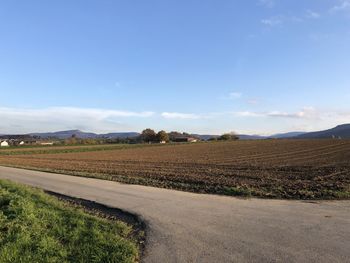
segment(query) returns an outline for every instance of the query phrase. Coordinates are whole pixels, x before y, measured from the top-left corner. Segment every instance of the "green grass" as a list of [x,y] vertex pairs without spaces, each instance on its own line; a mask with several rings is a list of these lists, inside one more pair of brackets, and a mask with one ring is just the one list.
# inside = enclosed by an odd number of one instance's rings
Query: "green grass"
[[228,187],[224,188],[224,189],[223,193],[227,195],[238,196],[247,197],[251,197],[252,195],[252,190],[246,187],[241,187],[237,186],[239,187]]
[[[164,144],[143,144],[113,144],[91,145],[72,145],[66,146],[68,145],[56,146],[40,146],[42,147],[34,146],[20,147],[0,148],[0,155],[6,155],[4,156],[15,155],[22,155],[45,154],[67,153],[84,152],[102,151],[111,150],[118,150],[134,148],[151,147],[160,147],[167,146]],[[171,144],[166,144],[169,145]]]
[[0,263],[15,262],[27,263],[38,262],[48,263],[79,262],[138,262],[138,251],[137,246],[133,240],[129,240],[128,237],[131,231],[131,227],[119,221],[110,221],[85,213],[80,209],[72,207],[68,204],[60,201],[40,190],[20,185],[4,180],[0,180]]
[[[160,144],[156,143],[154,144],[140,143],[135,144],[112,144],[90,145],[61,145],[39,146],[35,145],[31,146],[18,146],[4,147],[0,148],[0,155],[6,156],[15,155],[22,155],[45,154],[71,153],[87,152],[101,151],[114,150],[119,150],[135,148],[152,147],[165,147],[170,145],[174,146],[175,145],[192,144],[190,143],[176,143]],[[195,144],[201,143],[200,141]]]

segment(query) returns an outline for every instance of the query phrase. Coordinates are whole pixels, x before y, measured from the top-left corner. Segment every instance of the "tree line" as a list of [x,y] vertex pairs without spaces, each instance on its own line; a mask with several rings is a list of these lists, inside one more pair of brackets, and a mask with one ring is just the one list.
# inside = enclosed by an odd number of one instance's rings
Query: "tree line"
[[[198,136],[184,132],[180,132],[176,131],[167,132],[163,130],[157,132],[150,128],[148,128],[143,130],[139,136],[123,138],[79,138],[74,134],[69,138],[63,140],[59,140],[54,144],[73,145],[83,145],[106,144],[128,144],[145,143],[176,142],[180,138],[194,138],[198,140],[202,139]],[[207,141],[222,141],[239,140],[238,136],[234,133],[226,133],[219,136],[214,136]]]
[[[182,137],[193,137],[199,140],[201,140],[201,138],[199,138],[194,135],[184,132],[182,133],[175,131],[168,133],[166,131],[162,130],[157,133],[152,129],[148,128],[144,130],[143,130],[140,136],[139,137],[140,141],[145,142],[163,142],[176,141],[177,138]],[[220,136],[215,136],[209,139],[209,141],[223,141],[238,140],[239,138],[235,133],[231,132],[232,133],[227,133],[223,134]]]

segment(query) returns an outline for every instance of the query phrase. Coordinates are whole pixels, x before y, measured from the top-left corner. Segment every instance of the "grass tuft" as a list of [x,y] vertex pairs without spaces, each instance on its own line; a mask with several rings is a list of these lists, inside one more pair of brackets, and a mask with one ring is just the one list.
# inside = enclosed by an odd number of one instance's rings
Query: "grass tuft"
[[19,262],[23,263],[40,262],[60,263],[65,262],[138,262],[138,252],[136,244],[126,238],[132,229],[122,222],[112,222],[84,213],[81,209],[74,208],[63,202],[58,201],[55,197],[49,196],[42,191],[0,179],[0,262]]
[[251,197],[252,195],[252,191],[248,188],[244,187],[240,187],[238,186],[236,187],[228,187],[224,189],[224,194],[234,196]]

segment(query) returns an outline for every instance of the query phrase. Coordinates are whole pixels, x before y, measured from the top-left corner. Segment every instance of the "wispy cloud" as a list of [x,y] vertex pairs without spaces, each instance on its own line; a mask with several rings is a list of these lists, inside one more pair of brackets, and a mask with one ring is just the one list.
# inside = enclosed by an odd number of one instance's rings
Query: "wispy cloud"
[[237,99],[241,98],[243,94],[240,92],[230,92],[228,96],[229,99]]
[[260,20],[261,23],[266,26],[270,27],[274,27],[281,26],[285,24],[298,23],[305,22],[306,20],[315,19],[319,19],[322,17],[321,14],[315,11],[311,10],[307,10],[306,13],[302,14],[294,15],[287,15],[281,14],[273,16]]
[[256,112],[246,111],[238,111],[240,112],[235,112],[231,113],[235,116],[240,117],[263,117],[264,115],[264,114]]
[[263,118],[286,119],[293,119],[298,122],[300,126],[301,124],[310,126],[317,125],[324,125],[325,127],[333,125],[337,125],[343,123],[350,123],[350,111],[338,110],[320,110],[313,107],[305,107],[299,111],[293,112],[279,111],[257,112],[250,111],[232,112],[233,116],[241,117],[254,118]]
[[292,113],[277,111],[268,112],[266,115],[266,116],[273,117],[292,118],[318,118],[319,116],[318,112],[312,107],[306,107],[301,110],[297,112]]
[[232,113],[236,116],[243,117],[258,117],[287,118],[296,118],[305,119],[310,118],[314,119],[319,118],[319,113],[312,107],[306,107],[301,110],[297,112],[288,112],[280,111],[260,112],[256,112],[246,111],[234,112]]
[[348,0],[343,0],[342,2],[341,0],[339,4],[332,7],[329,11],[332,13],[336,13],[341,11],[350,10],[350,1]]
[[85,117],[89,117],[97,119],[103,119],[111,117],[150,117],[155,113],[150,111],[140,112],[112,110],[103,109],[89,108],[64,107],[49,107],[51,108],[37,109],[29,109],[7,108],[0,108],[0,117],[13,116],[22,116],[35,118],[38,117],[43,117],[52,116],[50,117],[68,116],[75,117],[73,116]]
[[313,19],[317,19],[321,17],[321,15],[317,12],[311,10],[307,10],[306,15],[307,18]]
[[[138,112],[128,111],[112,110],[104,109],[86,108],[64,107],[54,107],[44,110],[49,113],[54,112],[65,114],[80,116],[90,117],[99,119],[103,119],[117,117],[137,117],[141,118],[150,117],[154,115],[154,112],[148,111]],[[28,111],[30,112],[28,113],[42,111],[40,110],[32,110],[34,111]]]
[[148,118],[154,115],[154,112],[145,111],[141,112],[126,111],[90,108],[64,107],[49,107],[51,108],[35,109],[3,108],[0,108],[0,117],[1,121],[0,126],[0,132],[5,133],[23,133],[35,131],[50,131],[64,129],[76,129],[74,128],[84,129],[90,131],[113,131],[128,128],[123,124],[122,120],[128,118]]
[[280,16],[274,16],[276,17],[271,17],[266,19],[262,19],[261,22],[263,24],[270,27],[273,27],[282,25],[283,21],[282,17]]
[[207,120],[214,120],[218,122],[227,123],[228,118],[269,118],[278,121],[290,120],[289,123],[295,125],[308,125],[312,127],[328,126],[350,122],[350,110],[321,110],[310,107],[305,107],[298,111],[291,112],[282,110],[268,111],[248,111],[194,113],[172,112],[167,112],[157,113],[149,111],[143,111],[139,112],[89,108],[65,107],[49,107],[51,108],[33,109],[9,108],[0,108],[0,133],[18,133],[41,132],[54,131],[72,129],[80,129],[85,131],[100,132],[127,131],[141,130],[144,125],[153,125],[162,129],[168,125],[165,120],[179,120],[176,123],[183,121],[188,128],[192,125],[191,120],[196,120],[196,123],[201,122],[204,126]]
[[161,113],[161,116],[166,119],[175,119],[190,120],[204,118],[201,115],[189,113],[170,112],[169,112],[165,112]]
[[316,109],[312,107],[305,107],[299,111],[295,112],[275,111],[257,112],[253,111],[247,111],[225,112],[215,112],[199,114],[188,113],[168,112],[164,112],[160,115],[164,118],[169,119],[202,119],[217,118],[224,117],[229,115],[239,117],[262,117],[281,118],[285,118],[308,119],[317,119],[320,117],[320,113]]
[[275,0],[259,0],[258,3],[258,4],[266,7],[271,8],[275,6]]
[[304,21],[304,19],[303,17],[295,16],[277,15],[269,18],[263,19],[260,22],[264,25],[270,27],[274,27],[281,26],[286,23],[299,23]]
[[259,100],[257,99],[249,99],[247,102],[248,104],[253,105],[259,104]]

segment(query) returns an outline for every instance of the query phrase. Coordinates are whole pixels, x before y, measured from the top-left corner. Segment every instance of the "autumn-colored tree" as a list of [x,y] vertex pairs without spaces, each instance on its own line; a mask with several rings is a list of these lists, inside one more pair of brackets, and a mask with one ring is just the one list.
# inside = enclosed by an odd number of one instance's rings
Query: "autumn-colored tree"
[[158,132],[157,135],[157,140],[161,142],[162,141],[168,142],[169,140],[169,135],[163,130],[162,130]]

